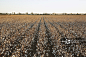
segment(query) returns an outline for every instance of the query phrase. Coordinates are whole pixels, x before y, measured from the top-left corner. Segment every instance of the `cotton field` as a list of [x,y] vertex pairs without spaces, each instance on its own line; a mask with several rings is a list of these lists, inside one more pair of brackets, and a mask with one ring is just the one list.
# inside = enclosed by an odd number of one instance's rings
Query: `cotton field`
[[0,57],[86,57],[86,16],[84,15],[54,15],[56,16],[52,15],[0,15]]

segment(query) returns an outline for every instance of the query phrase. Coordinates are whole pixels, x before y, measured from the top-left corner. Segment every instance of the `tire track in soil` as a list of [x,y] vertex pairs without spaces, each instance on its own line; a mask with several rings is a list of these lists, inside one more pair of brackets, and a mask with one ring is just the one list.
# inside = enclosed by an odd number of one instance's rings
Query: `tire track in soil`
[[[45,46],[45,50],[50,50],[46,53],[48,53],[48,57],[55,57],[56,56],[52,53],[53,51],[52,47],[53,49],[53,45],[51,44],[52,40],[49,38],[51,38],[51,34],[48,28],[48,26],[45,20],[44,21],[44,16],[43,18],[46,31],[45,35],[46,33],[46,36],[44,37],[48,38],[48,41],[46,45],[48,46]],[[43,56],[47,57],[46,55]]]
[[37,46],[37,42],[39,39],[38,40],[39,36],[39,32],[40,28],[39,30],[41,23],[41,22],[42,18],[38,24],[38,28],[37,26],[35,33],[34,31],[34,40],[32,41],[30,53],[31,53],[31,57],[35,55],[33,54],[36,54],[36,48],[37,50],[36,44]]
[[[23,37],[21,37],[25,35],[25,33],[35,25],[37,21],[34,22],[34,23],[29,26],[26,30],[22,36],[17,36],[16,38],[18,38],[13,42],[10,43],[14,45],[13,46],[9,46],[10,49],[11,47],[11,51],[9,51],[9,55],[5,55],[7,56],[5,57],[7,57],[11,56],[17,46],[19,46],[21,41],[25,38]],[[3,54],[0,55],[2,56],[6,56],[4,55],[4,53],[7,51],[3,51]]]

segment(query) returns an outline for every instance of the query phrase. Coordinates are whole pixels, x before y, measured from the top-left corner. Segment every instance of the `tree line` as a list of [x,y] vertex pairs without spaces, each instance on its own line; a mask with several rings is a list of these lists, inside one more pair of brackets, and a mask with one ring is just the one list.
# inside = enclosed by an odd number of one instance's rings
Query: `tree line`
[[0,15],[86,15],[86,13],[41,13],[43,14],[36,13],[30,12],[32,13],[25,12],[27,13],[19,13],[21,12],[17,13],[13,12],[11,13],[0,13]]

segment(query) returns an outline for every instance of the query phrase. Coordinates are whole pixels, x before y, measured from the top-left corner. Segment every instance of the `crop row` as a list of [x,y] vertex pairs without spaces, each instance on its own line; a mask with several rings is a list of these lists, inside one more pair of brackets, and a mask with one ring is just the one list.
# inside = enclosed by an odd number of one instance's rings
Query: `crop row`
[[61,56],[66,57],[85,57],[86,55],[86,38],[85,40],[86,34],[86,22],[63,22],[55,21],[55,19],[46,17],[41,17],[37,18],[39,19],[35,18],[35,22],[33,18],[32,20],[34,21],[28,22],[17,22],[17,20],[13,23],[4,22],[0,24],[0,56],[5,57],[14,57],[12,56],[17,57],[63,57]]

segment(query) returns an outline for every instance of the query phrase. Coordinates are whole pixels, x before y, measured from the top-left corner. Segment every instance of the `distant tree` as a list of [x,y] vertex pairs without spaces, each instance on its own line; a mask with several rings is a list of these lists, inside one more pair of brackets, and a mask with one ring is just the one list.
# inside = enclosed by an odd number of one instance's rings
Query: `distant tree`
[[26,15],[28,15],[28,12],[26,12]]
[[63,13],[66,15],[67,15],[67,13]]
[[8,14],[11,15],[11,13]]
[[57,13],[52,13],[52,15],[55,15]]
[[31,15],[33,15],[33,12],[31,12]]
[[72,16],[72,13],[71,14]]
[[84,14],[85,16],[86,14],[86,13]]
[[20,11],[19,14],[20,15],[21,15]]
[[34,14],[37,15],[37,13]]
[[78,15],[78,14],[79,13],[75,14]]
[[8,13],[5,14],[8,15]]
[[1,13],[0,13],[1,16],[3,14]]
[[13,11],[12,14],[14,14]]
[[47,15],[47,13],[44,13],[44,15]]
[[15,11],[14,14],[15,16]]
[[67,13],[62,13],[62,15],[67,15]]
[[62,13],[62,15],[65,15],[65,13]]

